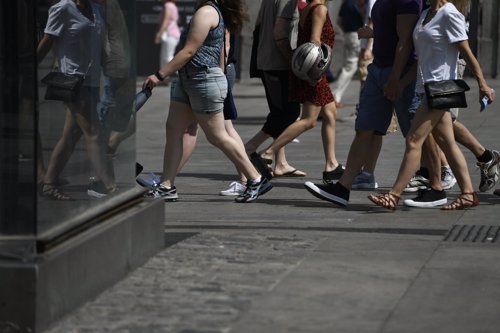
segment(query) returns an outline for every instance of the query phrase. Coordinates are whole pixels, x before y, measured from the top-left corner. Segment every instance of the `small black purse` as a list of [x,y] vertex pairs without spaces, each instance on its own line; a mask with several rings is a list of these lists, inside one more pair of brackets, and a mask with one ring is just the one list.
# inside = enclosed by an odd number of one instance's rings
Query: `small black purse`
[[228,80],[228,84],[227,95],[224,101],[224,105],[223,112],[225,121],[226,120],[232,120],[237,119],[238,113],[237,115],[237,110],[232,92],[231,86]]
[[84,80],[83,76],[74,74],[74,75],[58,72],[52,71],[40,81],[47,85],[45,96],[45,100],[55,100],[59,101],[70,102],[75,101],[78,97],[80,90],[80,88]]
[[424,86],[429,108],[434,109],[465,108],[467,107],[465,92],[470,90],[470,88],[464,80],[459,79],[455,80],[432,81],[425,83]]

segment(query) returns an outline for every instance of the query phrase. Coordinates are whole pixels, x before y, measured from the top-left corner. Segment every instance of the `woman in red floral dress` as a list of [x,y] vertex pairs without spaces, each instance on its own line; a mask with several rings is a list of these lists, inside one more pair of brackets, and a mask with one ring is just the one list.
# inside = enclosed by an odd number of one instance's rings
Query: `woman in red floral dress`
[[[323,181],[327,183],[339,179],[343,172],[344,167],[338,163],[335,154],[335,143],[336,109],[333,95],[325,75],[316,83],[311,83],[294,76],[290,70],[290,95],[293,100],[303,103],[302,116],[298,121],[290,125],[260,156],[265,160],[271,161],[275,153],[281,148],[304,132],[315,127],[320,112],[323,111],[322,117],[323,121],[321,131],[326,163],[323,175]],[[325,4],[326,0],[309,0],[307,6],[301,11],[297,44],[299,46],[305,43],[310,42],[317,44],[325,43],[333,48],[335,33]]]

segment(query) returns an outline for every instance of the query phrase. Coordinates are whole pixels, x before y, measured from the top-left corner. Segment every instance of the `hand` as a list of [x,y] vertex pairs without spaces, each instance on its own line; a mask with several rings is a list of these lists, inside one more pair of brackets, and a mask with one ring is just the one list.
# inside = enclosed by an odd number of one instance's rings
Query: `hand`
[[494,101],[495,97],[495,93],[494,89],[490,88],[490,87],[486,85],[482,87],[480,87],[479,96],[480,101],[484,96],[488,97],[488,104],[490,104]]
[[388,99],[392,101],[394,101],[400,98],[403,92],[403,88],[401,84],[400,85],[399,80],[390,78],[384,86],[384,96]]
[[142,86],[143,89],[148,88],[152,90],[153,88],[157,86],[160,81],[154,74],[149,76],[148,76]]
[[357,30],[358,35],[358,39],[363,39],[372,38],[373,36],[373,30],[367,25],[366,25]]
[[371,49],[363,49],[361,56],[362,59],[366,61],[367,61],[373,58],[373,55]]

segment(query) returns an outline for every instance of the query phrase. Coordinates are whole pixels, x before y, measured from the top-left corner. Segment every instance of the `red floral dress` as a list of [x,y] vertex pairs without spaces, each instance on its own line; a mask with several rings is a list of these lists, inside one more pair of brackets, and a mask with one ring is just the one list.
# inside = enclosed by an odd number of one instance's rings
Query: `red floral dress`
[[[334,98],[325,74],[322,77],[316,86],[312,86],[306,81],[302,80],[295,76],[290,69],[290,78],[289,91],[290,100],[298,103],[310,102],[316,105],[323,106],[333,102]],[[319,4],[318,4],[309,10],[303,27],[299,26],[297,45],[298,46],[310,41],[310,38],[312,30],[312,13]],[[335,32],[331,21],[328,14],[321,33],[321,42],[326,43],[328,46],[333,47],[335,38]]]

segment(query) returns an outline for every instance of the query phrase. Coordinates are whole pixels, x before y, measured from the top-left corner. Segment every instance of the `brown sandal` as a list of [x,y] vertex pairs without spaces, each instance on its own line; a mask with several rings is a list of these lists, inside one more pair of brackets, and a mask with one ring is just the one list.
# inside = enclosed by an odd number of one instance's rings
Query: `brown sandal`
[[67,201],[72,200],[72,198],[61,192],[58,188],[51,184],[43,184],[42,186],[41,195],[50,199],[60,201]]
[[368,197],[371,201],[377,205],[382,207],[393,211],[396,210],[400,199],[400,196],[397,195],[391,192],[380,195],[376,195],[370,194]]
[[[445,205],[441,207],[441,210],[461,210],[466,209],[477,206],[479,202],[478,196],[476,192],[471,192],[473,193],[461,193],[452,203]],[[468,195],[472,195],[472,200],[466,197],[464,197]]]

